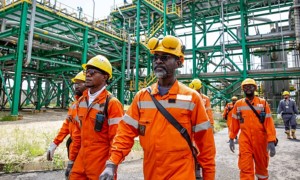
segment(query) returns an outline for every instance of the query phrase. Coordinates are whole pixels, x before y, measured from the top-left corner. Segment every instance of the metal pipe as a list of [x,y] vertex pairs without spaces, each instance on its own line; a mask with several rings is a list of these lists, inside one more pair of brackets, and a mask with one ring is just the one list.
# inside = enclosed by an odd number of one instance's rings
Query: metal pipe
[[130,63],[131,51],[131,41],[130,43],[131,38],[129,32],[128,34],[128,46],[127,61],[127,79],[130,79],[130,74],[131,68],[130,70],[130,65],[131,61]]
[[34,26],[36,10],[36,5],[37,1],[35,0],[33,0],[32,3],[31,16],[29,30],[28,41],[27,48],[27,52],[24,65],[26,67],[30,64],[31,58],[32,48],[33,38]]
[[288,19],[289,23],[289,30],[291,30],[291,10],[295,8],[300,7],[299,3],[298,5],[291,6],[289,9]]
[[247,40],[255,40],[270,39],[283,36],[295,36],[295,31],[283,31],[285,32],[280,33],[282,32],[274,33],[264,34],[249,36],[246,37]]
[[294,9],[295,7],[294,11],[295,25],[296,43],[297,49],[299,49],[300,51],[300,1],[298,0],[294,0]]

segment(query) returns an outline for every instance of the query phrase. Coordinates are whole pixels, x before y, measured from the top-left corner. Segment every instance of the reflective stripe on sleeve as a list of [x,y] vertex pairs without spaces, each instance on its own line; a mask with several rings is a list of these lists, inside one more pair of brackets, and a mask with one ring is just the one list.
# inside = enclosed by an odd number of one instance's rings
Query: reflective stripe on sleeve
[[237,119],[237,115],[236,114],[232,114],[232,118]]
[[111,125],[117,124],[124,118],[122,117],[117,117],[113,118],[109,118],[108,120],[108,124]]
[[132,126],[136,129],[138,128],[138,121],[129,116],[130,115],[125,114],[124,117],[124,121],[128,124]]
[[193,126],[193,132],[199,132],[203,130],[206,130],[211,127],[210,121],[207,121],[200,124],[195,125],[197,126]]
[[[194,109],[195,105],[194,103],[189,101],[185,101],[179,100],[177,98],[176,103],[169,103],[168,100],[159,100],[159,101],[165,109],[166,108],[176,108],[190,110],[192,111]],[[136,104],[138,104],[139,109],[156,109],[156,107],[153,101],[140,101],[140,102]]]
[[268,113],[267,115],[266,113],[266,118],[271,117],[272,117],[272,114]]

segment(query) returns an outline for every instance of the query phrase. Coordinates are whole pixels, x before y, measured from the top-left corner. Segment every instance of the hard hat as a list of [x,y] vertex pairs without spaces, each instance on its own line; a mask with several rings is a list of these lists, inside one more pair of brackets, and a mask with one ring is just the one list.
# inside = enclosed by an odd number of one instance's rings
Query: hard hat
[[72,79],[73,84],[76,80],[78,80],[85,81],[86,77],[84,72],[82,71],[81,71],[73,78]]
[[195,90],[197,90],[201,89],[202,85],[202,84],[201,80],[197,79],[196,79],[192,80],[192,81],[189,85],[189,87]]
[[170,35],[166,35],[161,41],[158,39],[154,37],[149,40],[147,45],[150,50],[151,54],[155,54],[157,52],[162,52],[171,54],[176,56],[179,57],[181,62],[183,63],[184,61],[184,55],[185,47],[178,38],[175,37]]
[[233,101],[239,99],[235,96],[234,96],[230,99]]
[[282,96],[289,95],[291,94],[287,91],[285,91],[281,94],[284,95]]
[[242,89],[244,85],[249,84],[255,85],[256,89],[257,87],[255,80],[250,78],[248,78],[244,80],[241,85],[241,87]]
[[255,96],[259,96],[259,94],[256,90],[254,93]]
[[87,64],[84,64],[82,65],[83,69],[86,69],[86,66],[92,66],[97,68],[109,74],[109,79],[113,78],[112,77],[112,68],[111,64],[108,59],[104,56],[100,55],[98,55],[94,57],[87,62]]

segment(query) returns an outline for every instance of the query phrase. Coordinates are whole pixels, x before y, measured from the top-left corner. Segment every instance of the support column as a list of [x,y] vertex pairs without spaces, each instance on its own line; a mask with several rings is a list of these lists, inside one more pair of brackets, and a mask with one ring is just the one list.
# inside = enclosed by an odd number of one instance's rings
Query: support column
[[42,105],[41,100],[42,102],[42,78],[38,77],[37,80],[37,85],[38,83],[37,88],[37,95],[36,99],[37,98],[35,103],[36,107],[36,110],[40,110]]
[[136,31],[136,68],[135,85],[135,92],[138,92],[139,84],[139,64],[140,48],[140,20],[139,22],[140,16],[141,0],[137,0],[137,19],[136,24],[137,22]]
[[119,99],[122,104],[124,105],[124,100],[125,84],[125,72],[126,56],[126,42],[123,42],[122,53],[122,71],[121,75],[122,73],[121,83],[120,92],[118,92],[120,95]]
[[87,61],[88,44],[88,34],[89,30],[88,27],[86,27],[84,32],[83,41],[83,50],[81,64],[85,64]]
[[14,86],[13,89],[13,98],[12,102],[11,115],[15,116],[18,115],[18,109],[20,97],[21,83],[22,70],[23,60],[23,54],[25,38],[26,28],[26,23],[28,11],[28,4],[25,0],[22,5],[22,9],[21,16],[19,33],[18,38],[17,56],[17,60],[15,68]]
[[167,0],[164,0],[164,12],[163,16],[164,22],[164,33],[163,31],[164,36],[166,36],[167,28]]
[[240,7],[241,29],[241,39],[242,49],[243,65],[243,71],[242,75],[243,79],[246,79],[247,77],[247,56],[246,51],[247,53],[246,43],[245,28],[248,28],[244,26],[247,24],[245,23],[247,14],[245,11],[245,9],[246,3],[245,5],[244,0],[243,0],[241,1],[240,2]]
[[193,1],[191,9],[192,19],[192,57],[193,69],[193,73],[192,77],[195,78],[199,76],[200,75],[196,73],[196,46],[197,46],[196,43],[196,22],[195,17],[196,19],[195,12],[195,4]]

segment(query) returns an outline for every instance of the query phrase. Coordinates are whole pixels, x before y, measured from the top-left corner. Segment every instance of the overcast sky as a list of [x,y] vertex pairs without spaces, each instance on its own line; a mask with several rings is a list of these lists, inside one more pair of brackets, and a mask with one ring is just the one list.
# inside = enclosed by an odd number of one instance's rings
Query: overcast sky
[[[111,11],[111,9],[114,5],[122,5],[124,4],[124,0],[94,0],[95,2],[95,19],[102,19],[107,17]],[[59,2],[72,8],[76,10],[78,6],[79,7],[82,7],[83,11],[83,13],[89,15],[91,18],[93,15],[93,0],[57,0],[57,2]],[[132,0],[127,0],[127,2],[132,2]],[[51,0],[51,2],[54,2],[54,0]]]

